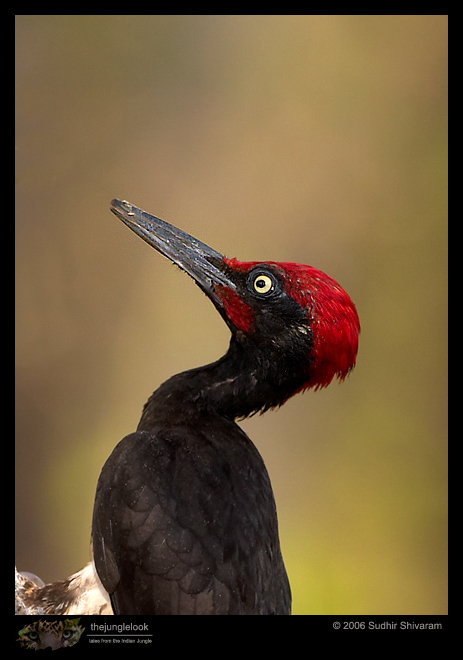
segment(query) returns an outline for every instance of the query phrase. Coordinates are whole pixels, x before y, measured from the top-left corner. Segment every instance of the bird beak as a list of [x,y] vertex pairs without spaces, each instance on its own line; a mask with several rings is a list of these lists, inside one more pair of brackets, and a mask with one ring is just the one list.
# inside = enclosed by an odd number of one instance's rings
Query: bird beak
[[197,239],[168,223],[144,211],[128,202],[115,199],[111,202],[111,211],[139,236],[158,251],[187,272],[214,303],[222,313],[223,311],[223,302],[215,292],[215,286],[220,285],[236,291],[236,284],[228,277],[222,255]]

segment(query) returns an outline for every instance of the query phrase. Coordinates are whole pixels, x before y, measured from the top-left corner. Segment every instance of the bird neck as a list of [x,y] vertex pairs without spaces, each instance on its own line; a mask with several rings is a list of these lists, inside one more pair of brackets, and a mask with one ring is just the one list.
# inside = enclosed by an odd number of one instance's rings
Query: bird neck
[[269,346],[266,351],[256,351],[254,347],[239,343],[233,336],[228,352],[216,362],[175,375],[160,386],[149,399],[145,406],[138,430],[148,430],[164,422],[182,424],[203,415],[216,415],[230,419],[244,418],[260,411],[264,411],[280,405],[303,387],[308,378],[307,367],[307,352],[302,355],[295,354],[285,361],[284,369],[281,365],[281,353]]

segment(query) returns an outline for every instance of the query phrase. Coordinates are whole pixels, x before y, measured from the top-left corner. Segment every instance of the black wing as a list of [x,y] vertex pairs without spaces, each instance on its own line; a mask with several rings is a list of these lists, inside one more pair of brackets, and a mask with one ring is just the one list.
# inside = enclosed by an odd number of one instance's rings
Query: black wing
[[110,596],[115,614],[290,614],[289,586],[280,553],[274,500],[266,469],[258,452],[240,428],[232,423],[234,432],[226,445],[220,446],[199,432],[177,428],[149,432],[139,431],[124,438],[115,449],[102,470],[97,489],[92,531],[94,558],[98,574]]

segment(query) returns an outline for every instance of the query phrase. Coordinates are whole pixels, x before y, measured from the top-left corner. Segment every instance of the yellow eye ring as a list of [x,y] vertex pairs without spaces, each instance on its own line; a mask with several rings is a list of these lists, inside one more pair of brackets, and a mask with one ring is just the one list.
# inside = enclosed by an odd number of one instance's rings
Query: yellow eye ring
[[255,277],[253,284],[254,289],[257,293],[262,294],[266,294],[274,289],[274,283],[271,277],[264,274],[260,274]]

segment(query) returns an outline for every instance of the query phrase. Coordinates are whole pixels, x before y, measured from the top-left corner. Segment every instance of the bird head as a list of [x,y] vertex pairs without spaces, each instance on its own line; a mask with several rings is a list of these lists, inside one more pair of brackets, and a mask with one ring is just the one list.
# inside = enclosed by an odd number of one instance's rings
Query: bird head
[[229,327],[235,340],[243,346],[251,346],[257,358],[265,351],[268,360],[283,356],[296,367],[298,375],[289,391],[291,395],[304,389],[326,387],[336,376],[341,382],[355,366],[360,325],[355,305],[341,286],[325,273],[310,266],[295,263],[263,262],[244,262],[228,258],[181,230],[125,201],[113,200],[110,209],[129,227],[149,244],[188,273],[211,300]]

